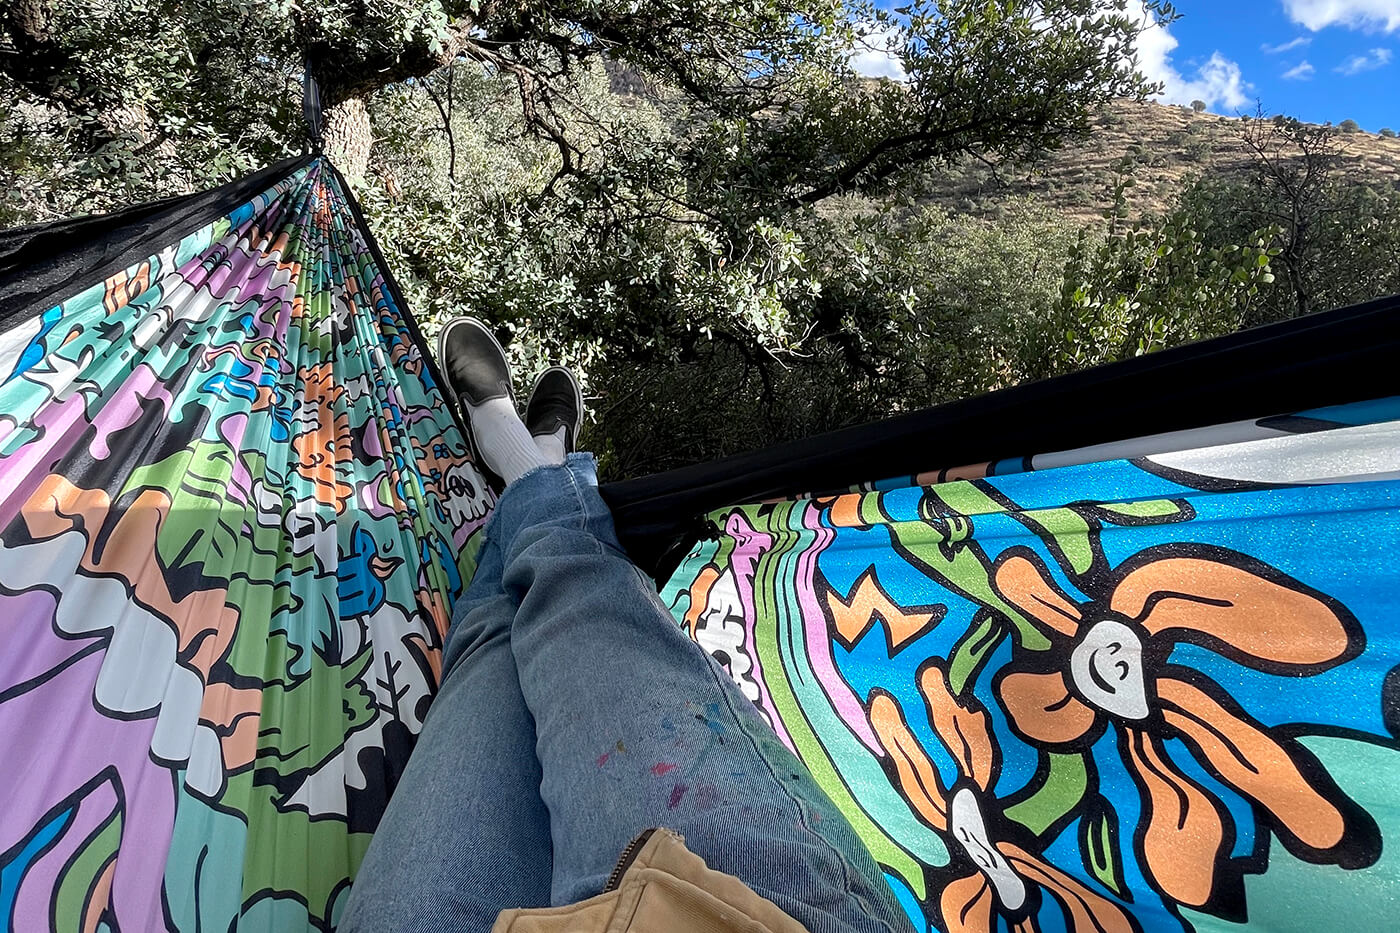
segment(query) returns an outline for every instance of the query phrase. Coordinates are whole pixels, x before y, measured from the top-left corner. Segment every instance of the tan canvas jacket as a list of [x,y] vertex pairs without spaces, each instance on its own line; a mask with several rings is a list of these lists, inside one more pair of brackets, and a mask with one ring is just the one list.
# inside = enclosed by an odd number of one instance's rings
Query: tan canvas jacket
[[666,829],[651,830],[629,845],[602,894],[576,904],[556,908],[504,910],[499,916],[491,933],[809,933],[802,925],[733,876],[708,868],[704,860],[687,849],[681,836]]

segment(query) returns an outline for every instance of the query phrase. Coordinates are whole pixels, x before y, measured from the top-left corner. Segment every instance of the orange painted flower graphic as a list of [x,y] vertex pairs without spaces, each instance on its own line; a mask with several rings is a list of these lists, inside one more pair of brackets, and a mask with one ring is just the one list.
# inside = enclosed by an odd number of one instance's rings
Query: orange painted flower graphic
[[946,933],[996,933],[1000,916],[1014,933],[1038,933],[1037,918],[1046,894],[1063,910],[1067,928],[1075,933],[1132,933],[1140,927],[1123,909],[1033,853],[1025,844],[1025,832],[1003,817],[992,790],[1001,760],[993,738],[989,714],[972,698],[957,699],[951,694],[945,671],[934,661],[921,667],[917,680],[934,730],[957,764],[960,777],[950,786],[944,785],[937,768],[909,727],[897,701],[884,691],[874,691],[867,704],[869,721],[894,768],[902,794],[925,823],[952,838],[950,871],[954,879],[943,885],[938,905]]
[[1252,802],[1256,813],[1299,858],[1357,868],[1373,862],[1379,852],[1374,822],[1339,790],[1313,755],[1283,730],[1262,725],[1217,683],[1171,658],[1179,644],[1199,646],[1254,669],[1293,678],[1320,673],[1358,656],[1365,642],[1353,617],[1337,603],[1268,566],[1236,552],[1198,545],[1167,545],[1138,553],[1095,589],[1101,597],[1081,603],[1056,585],[1044,563],[1028,548],[1013,548],[995,562],[993,585],[1003,598],[1031,618],[1054,644],[1049,652],[1020,652],[993,684],[1017,734],[1035,745],[1086,750],[1111,726],[1117,730],[1118,745],[1142,798],[1143,814],[1135,837],[1140,860],[1147,877],[1171,900],[1190,907],[1225,906],[1237,898],[1238,870],[1229,870],[1236,829],[1225,803],[1174,761],[1169,751],[1179,744],[1211,775]]

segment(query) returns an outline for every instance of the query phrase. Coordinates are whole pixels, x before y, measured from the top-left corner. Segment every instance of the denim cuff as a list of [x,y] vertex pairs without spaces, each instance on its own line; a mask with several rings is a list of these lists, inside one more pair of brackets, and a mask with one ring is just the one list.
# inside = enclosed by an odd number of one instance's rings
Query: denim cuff
[[497,501],[484,529],[485,538],[503,544],[512,539],[520,529],[548,517],[556,517],[572,513],[582,514],[585,508],[579,494],[582,489],[598,486],[595,457],[587,451],[568,454],[564,464],[548,464],[531,469],[506,487]]

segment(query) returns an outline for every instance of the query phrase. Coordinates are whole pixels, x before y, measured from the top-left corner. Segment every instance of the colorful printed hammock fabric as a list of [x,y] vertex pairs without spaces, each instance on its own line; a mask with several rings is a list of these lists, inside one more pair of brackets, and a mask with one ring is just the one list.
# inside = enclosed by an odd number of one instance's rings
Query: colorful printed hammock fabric
[[1136,459],[1059,458],[1065,465],[1023,473],[1035,463],[986,464],[868,491],[732,507],[709,516],[718,533],[691,551],[662,593],[677,620],[728,669],[787,744],[805,761],[878,859],[917,929],[960,933],[1394,930],[1400,907],[1400,546],[1400,420],[1395,400],[1127,445]]
[[397,298],[330,168],[318,160],[220,219],[103,281],[74,283],[74,296],[0,335],[0,851],[0,925],[12,931],[330,929],[435,690],[442,637],[491,502]]
[[[721,532],[692,551],[663,592],[678,621],[724,664],[782,737],[809,765],[875,854],[918,929],[961,933],[1390,929],[1400,896],[1400,643],[1394,606],[1400,605],[1400,405],[1387,401],[877,482],[862,491],[722,509],[710,518]],[[0,333],[0,914],[6,930],[331,930],[437,685],[441,640],[491,504],[409,318],[337,175],[317,160],[205,226]]]

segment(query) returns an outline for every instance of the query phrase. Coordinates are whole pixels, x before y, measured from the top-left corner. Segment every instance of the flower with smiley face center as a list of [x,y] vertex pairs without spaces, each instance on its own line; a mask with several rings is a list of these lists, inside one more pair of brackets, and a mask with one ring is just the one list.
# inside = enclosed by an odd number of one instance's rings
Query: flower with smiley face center
[[1293,854],[1314,861],[1361,868],[1379,855],[1374,823],[1341,792],[1303,745],[1260,724],[1215,682],[1169,658],[1177,644],[1196,644],[1253,669],[1294,677],[1319,673],[1357,656],[1364,646],[1361,631],[1345,608],[1270,567],[1236,552],[1196,545],[1167,545],[1139,553],[1119,567],[1098,599],[1075,601],[1055,583],[1042,560],[1028,548],[1013,548],[997,560],[992,583],[1000,596],[1031,618],[1052,641],[1051,651],[1019,651],[1013,665],[999,674],[993,686],[1017,734],[1038,747],[1088,750],[1109,725],[1117,730],[1120,748],[1143,799],[1143,817],[1135,841],[1147,875],[1166,896],[1183,905],[1202,907],[1238,896],[1222,869],[1230,860],[1235,828],[1226,807],[1170,758],[1167,741],[1176,739],[1221,782],[1249,798]]
[[1044,894],[1051,896],[1065,914],[1067,928],[1075,933],[1132,933],[1140,927],[1122,908],[1033,853],[1029,833],[1003,816],[992,790],[1000,767],[1000,754],[992,736],[990,716],[973,697],[954,698],[940,662],[932,659],[919,670],[918,685],[936,734],[957,763],[958,777],[948,786],[908,725],[897,699],[877,689],[866,702],[869,720],[894,770],[897,784],[916,813],[929,826],[952,837],[950,872],[954,878],[941,886],[939,905],[946,933],[992,933],[1000,928],[999,917],[1014,933],[1036,933]]

